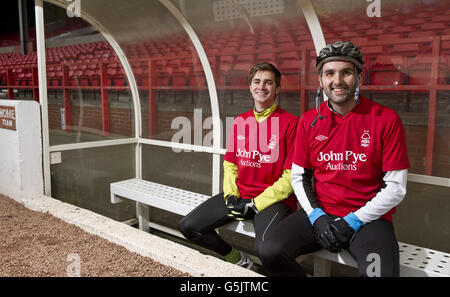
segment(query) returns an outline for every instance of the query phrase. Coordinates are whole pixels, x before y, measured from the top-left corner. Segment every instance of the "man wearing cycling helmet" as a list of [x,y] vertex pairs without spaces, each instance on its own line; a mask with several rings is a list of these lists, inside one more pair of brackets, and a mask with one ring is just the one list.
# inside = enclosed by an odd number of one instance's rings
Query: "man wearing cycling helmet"
[[[287,217],[274,228],[261,249],[266,252],[260,255],[263,264],[274,275],[305,276],[305,272],[295,260],[300,255],[310,253],[323,248],[335,253],[347,248],[357,262],[359,271],[362,276],[399,276],[399,250],[392,223],[392,215],[406,193],[407,170],[409,166],[403,127],[400,119],[396,112],[372,101],[359,94],[359,86],[362,76],[364,61],[358,47],[347,41],[339,41],[328,45],[320,51],[316,61],[316,66],[319,73],[319,87],[316,100],[316,109],[306,112],[298,122],[295,150],[292,167],[292,185],[302,209]],[[329,99],[319,106],[319,98],[323,91]]]

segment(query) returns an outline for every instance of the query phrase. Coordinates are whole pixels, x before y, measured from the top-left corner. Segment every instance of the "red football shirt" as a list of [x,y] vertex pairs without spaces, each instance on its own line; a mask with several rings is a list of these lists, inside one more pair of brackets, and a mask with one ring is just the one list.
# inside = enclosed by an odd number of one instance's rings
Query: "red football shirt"
[[[238,168],[238,176],[236,181],[241,197],[245,199],[254,198],[260,194],[268,187],[273,185],[281,176],[284,169],[291,169],[295,138],[297,117],[277,107],[271,115],[260,123],[258,123],[254,115],[253,110],[242,114],[235,118],[228,138],[227,149],[224,160],[235,164]],[[297,200],[294,193],[287,198],[281,201],[288,205],[292,210],[296,210]]]
[[[379,192],[382,186],[382,179],[385,172],[409,168],[404,131],[402,123],[396,112],[361,96],[359,104],[346,116],[342,116],[330,110],[325,101],[320,107],[321,115],[326,117],[318,121],[312,128],[311,124],[318,113],[314,109],[305,113],[300,120],[298,126],[295,151],[293,161],[296,165],[309,169],[314,169],[314,178],[316,197],[318,202],[326,213],[340,216],[344,216],[361,208]],[[391,221],[395,207],[381,217]]]

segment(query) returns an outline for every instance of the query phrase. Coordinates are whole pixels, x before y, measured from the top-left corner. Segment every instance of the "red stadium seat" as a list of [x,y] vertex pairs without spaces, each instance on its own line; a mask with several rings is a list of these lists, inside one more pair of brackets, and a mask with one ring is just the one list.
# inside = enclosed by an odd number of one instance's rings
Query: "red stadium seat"
[[292,39],[290,35],[288,35],[278,36],[280,35],[276,36],[276,46],[281,49],[290,49],[295,47],[296,45],[294,39]]
[[109,65],[106,71],[107,81],[107,85],[109,86],[113,86],[114,84],[114,79],[117,74],[117,70],[114,68],[110,68]]
[[397,40],[401,38],[401,35],[398,33],[391,33],[385,34],[387,33],[382,33],[378,35],[377,39],[380,40],[384,40],[388,42],[396,41]]
[[443,30],[447,28],[448,28],[447,24],[442,22],[434,22],[436,23],[430,22],[426,22],[422,24],[421,29],[422,30]]
[[202,64],[195,64],[194,63],[193,68],[189,76],[189,86],[196,86],[198,87],[205,86],[206,82],[206,80],[203,69],[201,65]]
[[119,67],[116,72],[116,76],[114,78],[114,85],[117,86],[127,86],[127,81],[125,71],[122,67]]
[[18,77],[18,85],[25,86],[27,85],[27,81],[26,76],[25,78],[26,73],[22,72],[20,73],[19,73],[17,77]]
[[246,62],[239,62],[241,63],[236,63],[236,64],[228,73],[229,82],[231,86],[243,86],[248,85],[248,74],[252,66],[253,66],[252,63]]
[[394,33],[407,33],[412,32],[416,29],[412,26],[407,26],[403,25],[405,26],[397,26],[393,28],[392,28],[391,32]]
[[350,31],[345,31],[340,33],[339,36],[340,34],[340,39],[346,39],[344,40],[352,39],[356,37],[357,37],[361,36],[356,32],[352,30]]
[[[415,58],[412,62],[408,69],[409,81],[409,85],[426,85],[430,84],[431,80],[431,71],[433,59],[432,55],[420,55]],[[440,57],[440,62],[438,76],[438,84],[446,84],[446,79],[448,75],[448,65],[445,57]]]
[[450,40],[446,40],[448,41],[442,41],[441,44],[441,52],[445,54],[450,54]]
[[301,60],[297,59],[291,59],[289,60],[285,60],[281,63],[279,67],[280,71],[282,74],[282,85],[289,86],[298,86],[300,83],[301,64]]
[[425,37],[429,37],[435,35],[435,32],[433,31],[415,31],[413,32],[409,32],[408,35],[409,38]]
[[56,74],[55,71],[51,70],[52,71],[47,71],[47,85],[50,86],[57,86],[58,84],[57,80],[54,78],[56,78]]
[[269,51],[274,49],[275,47],[273,43],[262,43],[264,44],[260,44],[258,48],[258,51],[261,52],[269,50]]
[[437,15],[432,16],[431,19],[432,22],[443,22],[448,24],[449,22],[450,24],[450,15],[447,11],[447,14]]
[[382,45],[376,45],[374,46],[361,46],[360,48],[364,56],[369,55],[376,55],[385,54],[385,47]]
[[373,28],[375,29],[370,29],[364,32],[364,35],[370,38],[378,39],[384,35],[384,30],[377,28]]
[[102,69],[98,68],[93,72],[95,73],[90,75],[91,86],[100,86],[101,84],[101,70]]
[[133,74],[135,78],[137,86],[142,86],[143,70],[140,66],[141,65],[132,65],[132,68]]
[[284,51],[286,52],[281,52],[277,54],[277,58],[280,63],[281,63],[286,60],[299,59],[299,55],[297,51]]
[[311,59],[309,63],[309,70],[307,80],[308,84],[315,86],[318,86],[318,72],[316,68],[316,63],[315,59]]
[[71,69],[69,69],[68,72],[68,79],[69,77],[68,85],[71,86],[75,86],[77,85],[76,80],[74,76],[75,75],[75,71]]
[[372,25],[368,24],[369,23],[361,22],[363,23],[359,23],[354,26],[354,30],[358,31],[359,32],[364,32],[372,28]]
[[405,73],[404,66],[404,58],[400,56],[385,56],[383,55],[378,57],[370,69],[370,85],[400,85],[404,84]]
[[82,71],[80,74],[79,79],[78,77],[79,81],[80,87],[85,87],[90,85],[90,78],[87,74],[87,71]]
[[227,84],[227,75],[229,71],[233,68],[233,65],[235,57],[234,56],[230,56],[226,55],[228,56],[220,56],[219,61],[218,73],[217,74],[215,78],[216,80],[216,84],[220,86],[228,85]]
[[416,43],[407,43],[405,44],[395,44],[390,51],[390,54],[396,55],[407,56],[416,56],[421,51],[421,47],[420,44]]
[[172,73],[172,69],[168,67],[164,67],[156,71],[156,85],[159,86],[169,86],[169,77],[170,77]]
[[239,47],[237,46],[227,46],[223,48],[222,53],[227,54],[236,54],[238,51]]
[[417,25],[422,24],[426,22],[426,19],[422,18],[414,17],[410,18],[409,18],[405,20],[404,20],[403,24],[406,25]]
[[0,66],[0,84],[2,85],[6,85],[7,83],[7,74],[5,69],[2,69]]
[[230,64],[234,63],[234,56],[228,55],[226,56],[221,56],[220,58],[220,62],[221,66],[223,64]]
[[20,76],[22,72],[22,69],[20,68],[13,68],[12,71],[12,76],[13,84],[16,85],[20,85],[20,79],[19,75]]
[[261,53],[256,56],[255,62],[257,63],[266,62],[274,64],[276,64],[276,57],[274,53]]
[[[249,37],[251,38],[245,38],[242,42],[242,47],[249,47],[253,49],[256,48],[257,44],[256,38],[255,40],[254,37]],[[241,49],[242,51],[242,48]]]
[[185,67],[178,67],[172,74],[172,86],[186,86],[187,82],[187,77],[191,70],[191,68]]
[[246,55],[238,55],[236,58],[236,63],[249,63],[253,64],[254,63],[254,59],[255,59],[254,55],[250,55],[244,54]]
[[[89,87],[90,86],[94,86],[93,83],[93,78],[95,75],[95,71],[91,69],[89,69],[84,73],[84,77],[87,79]],[[97,84],[96,86],[98,86]]]
[[181,66],[182,60],[180,59],[172,59],[167,61],[166,66],[171,67],[169,68],[175,69]]

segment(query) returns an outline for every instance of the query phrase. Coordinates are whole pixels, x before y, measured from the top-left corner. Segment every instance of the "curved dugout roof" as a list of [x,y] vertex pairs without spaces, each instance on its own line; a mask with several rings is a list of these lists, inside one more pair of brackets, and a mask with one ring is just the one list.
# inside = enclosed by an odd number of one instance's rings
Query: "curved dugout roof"
[[[184,31],[189,37],[202,64],[205,74],[210,97],[213,119],[219,120],[218,97],[211,67],[201,42],[192,26],[180,10],[169,0],[152,1],[140,0],[127,1],[113,0],[91,0],[87,1],[80,1],[81,17],[99,30],[105,37],[111,45],[122,63],[129,81],[134,102],[136,117],[136,137],[141,137],[141,123],[139,94],[132,70],[125,54],[120,45],[122,43],[142,41],[161,36],[178,35]],[[314,8],[309,0],[298,0],[299,6],[303,11],[314,41],[316,52],[326,45],[318,18],[315,13]],[[76,1],[71,4],[61,0],[45,0],[64,8],[75,5]],[[221,139],[220,130],[215,128],[214,139]],[[220,149],[219,142],[215,140],[214,147],[216,153]],[[181,8],[189,3],[180,0]],[[219,127],[217,121],[212,127]]]
[[[179,12],[195,1],[153,1],[135,0],[126,2],[117,0],[80,0],[83,19],[87,21],[101,31],[113,47],[127,72],[128,80],[132,88],[135,108],[134,112],[138,118],[136,131],[141,131],[141,117],[139,97],[134,79],[133,66],[129,64],[126,48],[127,44],[170,35],[187,37],[193,47],[193,53],[200,58],[202,50],[194,46],[193,33],[201,35],[204,29],[209,30],[208,26],[214,25],[201,14],[207,8],[199,6],[195,12],[188,8],[184,18]],[[351,14],[345,18],[338,24],[333,16],[349,8],[344,4],[360,5],[358,12],[365,18],[362,22],[361,35],[368,34],[367,30],[384,32],[378,28],[388,25],[391,16],[387,14],[387,9],[383,10],[384,18],[374,23],[380,25],[373,28],[366,22],[365,17],[366,10],[377,1],[336,1],[318,0],[311,1],[291,0],[284,3],[295,4],[295,9],[285,12],[286,16],[290,16],[307,22],[316,51],[325,44],[317,15],[319,14],[327,39],[335,37],[332,31],[341,26],[346,26],[353,30],[351,23],[346,23],[356,15]],[[449,179],[445,177],[428,176],[420,174],[409,173],[408,178],[411,183],[412,194],[415,189],[423,188],[422,184],[438,186],[420,199],[436,205],[437,210],[445,197],[449,184]],[[219,179],[220,157],[218,153],[213,153],[213,192],[217,192]],[[396,10],[394,16],[398,18],[407,15],[409,21],[418,21],[417,16],[408,13],[409,7],[405,7],[400,10]],[[429,140],[427,150],[432,158],[433,148],[434,127],[428,135]],[[69,3],[64,0],[48,0],[47,2],[66,8]],[[433,110],[434,106],[430,102],[429,115],[429,125],[433,124],[435,114]],[[366,45],[388,43],[393,41],[381,40],[366,42]],[[208,92],[212,91],[217,83],[216,79],[208,82]],[[417,6],[416,1],[397,1],[397,3],[409,2],[413,4],[413,8],[421,9],[425,6]],[[419,37],[425,41],[436,40],[441,37],[435,36]],[[440,22],[448,16],[444,15],[434,16],[436,10],[432,10],[433,16]],[[417,218],[423,216],[427,223],[429,213],[417,213]],[[404,86],[398,90],[415,90],[416,86]],[[436,93],[436,89],[429,91],[429,86],[418,86],[427,92]],[[217,1],[203,0],[196,0],[195,3],[212,3]],[[208,96],[212,106],[217,99],[213,96]],[[432,0],[421,2],[428,3],[441,2],[445,6],[444,1]],[[139,143],[152,143],[147,140],[139,140],[137,151],[139,150]],[[395,42],[395,45],[404,45],[405,41]],[[201,45],[205,47],[205,40],[200,38]],[[88,146],[78,145],[76,149],[82,149]],[[214,151],[209,147],[205,152],[211,153]],[[372,86],[371,90],[378,90],[378,86]],[[138,167],[140,160],[136,158],[136,167]],[[411,33],[427,34],[428,31]],[[448,85],[442,85],[443,89],[448,90]],[[384,34],[376,32],[376,34],[385,38]],[[448,35],[442,40],[448,43]],[[418,224],[423,224],[423,220],[418,219]],[[141,137],[140,132],[136,132],[136,136]],[[201,163],[206,163],[203,155]],[[48,170],[46,180],[50,180]],[[410,208],[405,214],[416,208]],[[44,159],[49,156],[44,152]],[[209,170],[206,174],[211,179]],[[108,145],[113,142],[104,141]],[[266,18],[271,21],[272,16]],[[425,156],[419,154],[420,159]],[[205,73],[207,67],[203,66]],[[434,45],[440,44],[433,41]],[[38,4],[43,0],[37,0]],[[208,189],[212,188],[209,183]],[[224,0],[217,2],[228,2]],[[439,193],[436,197],[435,191]],[[431,200],[427,198],[433,196]]]
[[[193,56],[195,56],[200,60],[206,79],[212,116],[213,142],[213,149],[203,148],[203,151],[213,152],[213,193],[219,193],[220,161],[220,155],[223,151],[220,146],[220,141],[223,137],[221,127],[219,105],[215,79],[203,45],[197,34],[196,30],[201,30],[210,27],[211,19],[201,17],[201,12],[206,9],[217,11],[214,3],[210,1],[202,3],[213,6],[205,7],[196,2],[197,10],[185,16],[182,11],[190,3],[182,0],[178,2],[166,0],[155,1],[137,0],[130,1],[112,0],[105,1],[101,0],[77,1],[69,2],[61,0],[45,0],[48,2],[66,9],[72,9],[72,14],[79,13],[82,18],[100,31],[113,48],[122,65],[129,83],[133,101],[135,121],[135,138],[142,139],[142,114],[138,88],[132,68],[123,47],[129,44],[142,42],[163,37],[185,38],[187,36],[192,47],[189,47]],[[323,34],[311,0],[299,0],[297,1],[290,1],[290,5],[296,7],[295,11],[290,11],[286,8],[285,14],[296,19],[304,17],[309,28],[317,51],[325,45]],[[136,176],[140,178],[142,173],[141,154],[141,149],[139,145],[136,157]],[[246,14],[245,9],[241,16],[245,18]],[[222,17],[214,15],[214,19]],[[268,7],[269,12],[272,7]]]

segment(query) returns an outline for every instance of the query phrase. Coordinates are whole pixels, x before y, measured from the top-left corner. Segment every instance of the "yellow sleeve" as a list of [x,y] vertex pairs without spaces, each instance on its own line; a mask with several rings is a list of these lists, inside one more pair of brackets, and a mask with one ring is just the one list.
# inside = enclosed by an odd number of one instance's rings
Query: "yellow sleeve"
[[233,163],[224,160],[223,164],[224,170],[223,190],[224,194],[224,198],[228,197],[229,195],[233,195],[237,197],[240,197],[240,193],[238,188],[236,184],[236,182],[238,175],[238,170],[237,166]]
[[262,211],[269,206],[286,198],[293,193],[293,188],[291,184],[291,169],[285,169],[281,177],[271,186],[267,188],[261,194],[254,198],[254,202],[258,211]]

